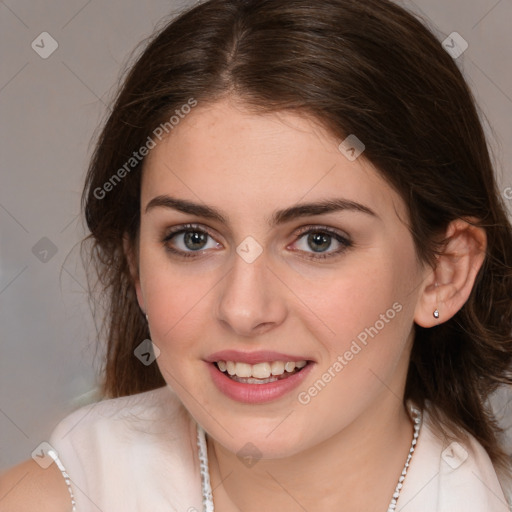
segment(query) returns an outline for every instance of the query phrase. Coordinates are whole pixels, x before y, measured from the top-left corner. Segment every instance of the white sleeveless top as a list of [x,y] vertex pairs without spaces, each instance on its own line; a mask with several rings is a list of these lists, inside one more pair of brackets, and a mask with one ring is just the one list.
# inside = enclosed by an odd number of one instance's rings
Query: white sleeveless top
[[[80,408],[63,419],[53,431],[49,441],[66,471],[76,504],[76,512],[202,512],[201,478],[197,444],[197,425],[169,385],[155,390],[130,396],[105,400]],[[474,437],[469,436],[469,442],[451,443],[436,436],[430,424],[428,412],[423,411],[423,422],[415,452],[397,506],[399,512],[510,512],[505,495],[512,499],[508,484],[501,483],[487,453]]]

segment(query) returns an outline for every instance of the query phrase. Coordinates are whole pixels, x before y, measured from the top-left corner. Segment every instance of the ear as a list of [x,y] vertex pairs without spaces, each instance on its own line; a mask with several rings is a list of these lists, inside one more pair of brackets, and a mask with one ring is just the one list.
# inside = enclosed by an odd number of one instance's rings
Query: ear
[[[424,288],[416,307],[414,321],[422,327],[431,327],[449,320],[460,310],[468,299],[473,288],[476,277],[485,259],[487,239],[485,230],[468,223],[476,220],[468,218],[468,222],[457,218],[448,225],[445,236],[445,244],[441,254],[436,256],[436,265],[423,282]],[[433,314],[436,309],[440,315],[437,319]]]
[[135,249],[133,241],[126,232],[123,236],[123,249],[128,263],[131,279],[136,292],[137,298],[138,303],[143,313],[146,314],[146,307],[141,287],[140,281],[140,277],[138,267],[138,257]]

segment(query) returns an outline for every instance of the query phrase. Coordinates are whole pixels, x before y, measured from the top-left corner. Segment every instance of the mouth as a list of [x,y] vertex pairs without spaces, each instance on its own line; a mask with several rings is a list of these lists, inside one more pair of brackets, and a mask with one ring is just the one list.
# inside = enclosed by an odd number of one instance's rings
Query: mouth
[[305,381],[316,362],[304,359],[288,360],[276,360],[266,361],[260,357],[256,357],[257,361],[253,364],[239,361],[234,361],[227,357],[223,359],[216,359],[205,362],[210,371],[212,382],[217,390],[232,400],[247,404],[261,404],[277,400],[288,395]]
[[240,403],[251,404],[262,404],[277,400],[289,394],[306,380],[316,364],[315,360],[308,356],[264,350],[250,352],[235,350],[225,350],[209,355],[204,361],[208,368],[212,383],[220,392],[230,399]]
[[244,384],[266,384],[275,382],[286,379],[302,371],[311,362],[306,360],[292,361],[281,361],[263,362],[255,364],[233,361],[228,361],[220,360],[213,363],[215,367],[227,377],[236,382]]

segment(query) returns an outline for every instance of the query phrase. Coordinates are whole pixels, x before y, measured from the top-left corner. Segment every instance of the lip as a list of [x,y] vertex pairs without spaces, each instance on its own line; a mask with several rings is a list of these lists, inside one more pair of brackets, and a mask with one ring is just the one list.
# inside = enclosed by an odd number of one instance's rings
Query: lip
[[223,350],[210,355],[204,360],[209,363],[214,363],[220,361],[227,361],[240,362],[250,364],[256,364],[266,362],[282,361],[285,362],[296,362],[304,360],[311,361],[310,358],[303,356],[280,353],[272,351],[264,351],[244,352],[233,350]]
[[[260,404],[276,400],[289,393],[300,385],[308,375],[315,364],[308,360],[308,364],[298,372],[289,377],[265,384],[247,384],[234,381],[219,370],[214,362],[206,362],[209,371],[214,384],[220,392],[229,398],[240,403],[251,404]],[[276,360],[283,356],[279,354],[277,359],[261,359],[261,353],[253,353],[253,360],[258,360],[254,363]],[[226,353],[214,354],[216,362],[224,358],[216,359],[217,355]],[[297,361],[301,359],[287,359]],[[239,359],[237,361],[246,362]],[[266,351],[267,358],[269,353]]]

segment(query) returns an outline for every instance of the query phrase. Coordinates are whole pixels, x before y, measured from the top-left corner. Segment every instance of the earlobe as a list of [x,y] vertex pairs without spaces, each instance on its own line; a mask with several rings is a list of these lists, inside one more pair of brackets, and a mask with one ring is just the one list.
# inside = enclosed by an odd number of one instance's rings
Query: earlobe
[[461,309],[468,299],[474,286],[477,275],[485,259],[487,241],[485,229],[473,225],[474,219],[463,220],[458,219],[451,222],[446,230],[445,243],[441,252],[436,257],[436,264],[425,279],[423,291],[417,303],[414,320],[419,325],[423,327],[432,327],[450,319]]
[[127,233],[123,237],[123,248],[124,252],[129,268],[132,283],[136,292],[137,299],[139,306],[144,314],[146,314],[146,307],[142,292],[140,281],[140,277],[138,267],[138,259],[136,255],[134,250],[133,243]]

